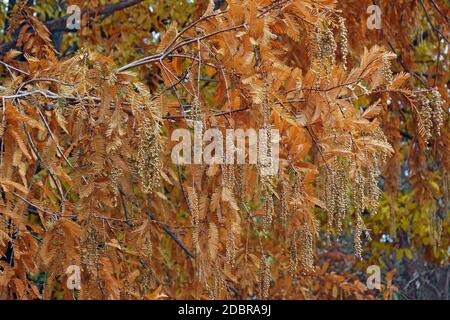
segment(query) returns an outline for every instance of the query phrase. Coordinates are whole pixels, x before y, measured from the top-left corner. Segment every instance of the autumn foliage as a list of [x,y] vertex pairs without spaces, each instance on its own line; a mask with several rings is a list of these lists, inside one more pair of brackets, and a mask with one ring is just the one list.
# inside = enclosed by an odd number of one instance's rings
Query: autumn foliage
[[[128,5],[111,12],[111,4],[95,1],[72,1],[83,9],[81,30],[65,34],[58,27],[51,6],[30,6],[23,0],[8,11],[7,33],[2,34],[0,88],[1,106],[0,219],[0,299],[180,299],[356,299],[393,298],[397,288],[393,281],[400,265],[382,262],[393,254],[398,261],[424,255],[428,265],[448,267],[449,232],[448,211],[448,22],[446,1],[398,1],[381,5],[383,29],[368,31],[366,9],[373,1],[293,0],[230,0],[193,3],[167,17],[166,2],[160,0],[149,13],[149,1],[118,1]],[[280,133],[280,169],[276,176],[264,176],[259,165],[216,165],[172,163],[172,132],[178,128],[193,129],[193,121],[201,121],[203,128],[278,129]],[[379,264],[385,269],[381,291],[368,290],[365,283],[365,266]],[[81,267],[81,290],[70,290],[66,285],[68,265]],[[410,53],[419,25],[428,30],[428,38],[414,45],[418,52]],[[424,71],[415,61],[431,58]],[[392,242],[380,243],[381,236],[389,235]]]

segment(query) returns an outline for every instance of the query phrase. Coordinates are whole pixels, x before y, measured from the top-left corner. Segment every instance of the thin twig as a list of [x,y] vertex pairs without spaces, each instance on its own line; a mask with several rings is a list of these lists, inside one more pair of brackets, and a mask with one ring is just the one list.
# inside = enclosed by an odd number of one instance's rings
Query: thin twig
[[[42,159],[40,155],[38,150],[33,141],[30,133],[25,123],[23,123],[22,126],[26,135],[29,144],[39,163],[41,163]],[[52,169],[51,168],[47,168],[47,170],[56,187],[57,190],[61,198],[61,205],[65,202],[65,197],[59,182],[56,178],[54,173]]]
[[[250,109],[247,107],[242,107],[242,108],[226,111],[225,111],[218,112],[214,114],[212,115],[218,117],[220,116],[224,116],[235,113],[245,111]],[[182,115],[167,115],[169,116],[164,116],[161,118],[166,119],[182,119],[186,117]]]
[[450,43],[450,41],[443,35],[439,29],[434,26],[431,20],[431,18],[428,13],[423,2],[423,0],[419,0],[419,2],[425,14],[426,19],[427,21],[430,25],[433,31],[434,30],[438,35],[438,40],[440,35],[444,41],[445,40],[449,45]]
[[124,210],[125,220],[125,221],[129,227],[132,227],[132,225],[130,221],[129,220],[129,216],[128,209],[126,205],[125,195],[120,185],[118,188],[121,199],[122,205]]
[[1,64],[7,68],[9,70],[11,69],[18,72],[26,75],[29,76],[29,73],[13,66],[2,61],[0,61],[0,65]]
[[39,108],[37,109],[41,119],[43,121],[46,128],[50,136],[55,143],[58,151],[63,158],[65,162],[69,165],[69,167],[73,169],[73,167],[69,160],[68,160],[59,144],[50,127],[49,126],[48,122],[46,121],[45,117],[42,113]]
[[151,56],[145,57],[130,63],[117,69],[115,72],[118,73],[122,72],[131,68],[150,63],[158,62],[166,58],[176,50],[182,47],[198,41],[200,41],[224,32],[232,31],[241,28],[246,28],[245,22],[244,24],[233,26],[227,28],[221,29],[206,35],[192,39],[182,41],[177,44],[171,49]]
[[442,13],[440,9],[437,5],[434,0],[430,0],[430,1],[438,13],[444,17],[447,22],[449,22],[449,20],[448,16]]
[[21,196],[15,192],[12,193],[12,194],[29,205],[44,213],[45,214],[50,215],[54,217],[62,217],[73,218],[77,216],[75,215],[65,215],[58,213],[52,212],[45,209],[34,204],[28,200]]
[[[195,257],[190,251],[176,235],[166,224],[164,224],[161,226],[163,230],[190,258],[194,259]],[[147,214],[148,216],[152,221],[156,221],[154,216],[149,209],[148,211],[147,209]]]

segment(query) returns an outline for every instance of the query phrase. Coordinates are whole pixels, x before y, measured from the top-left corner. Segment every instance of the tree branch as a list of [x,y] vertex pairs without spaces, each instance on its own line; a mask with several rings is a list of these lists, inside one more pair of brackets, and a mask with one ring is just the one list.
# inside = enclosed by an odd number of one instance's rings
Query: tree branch
[[[124,0],[117,3],[102,6],[95,10],[90,9],[88,8],[81,11],[81,16],[88,14],[90,19],[91,19],[97,16],[102,16],[100,17],[105,18],[111,15],[115,12],[128,8],[140,3],[144,0]],[[45,24],[50,32],[73,32],[78,30],[67,29],[67,20],[69,17],[69,15],[58,18],[48,21]],[[0,55],[4,54],[11,49],[15,47],[15,41],[11,41],[0,45]]]
[[[196,257],[190,251],[176,235],[166,224],[163,224],[162,227],[163,231],[183,250],[190,258],[194,259]],[[149,209],[148,211],[147,209],[147,214],[148,216],[152,221],[156,221],[154,216]]]
[[120,185],[118,188],[120,195],[122,204],[124,211],[125,220],[126,224],[130,227],[132,227],[132,225],[129,220],[129,214],[128,209],[126,205],[125,194]]

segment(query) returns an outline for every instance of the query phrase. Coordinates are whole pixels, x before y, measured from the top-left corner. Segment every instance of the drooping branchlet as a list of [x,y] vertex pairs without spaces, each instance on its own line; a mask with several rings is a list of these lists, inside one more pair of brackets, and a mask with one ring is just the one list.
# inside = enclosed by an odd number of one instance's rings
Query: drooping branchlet
[[336,55],[337,45],[332,30],[325,26],[322,30],[319,26],[315,26],[313,34],[313,59],[314,69],[316,72],[316,77],[315,86],[319,88],[322,77],[322,70],[325,74],[325,79],[328,79],[332,69],[336,62]]
[[383,54],[381,59],[382,59],[383,64],[382,67],[382,71],[385,83],[388,88],[392,83],[393,79],[393,74],[391,68],[391,63],[387,54]]
[[441,136],[441,127],[443,126],[444,120],[444,112],[443,108],[444,106],[444,102],[439,91],[435,88],[433,89],[432,90],[432,95],[430,103],[430,105],[432,109],[432,120],[434,127],[435,133],[436,131],[437,136]]
[[342,59],[342,63],[344,70],[347,70],[347,57],[349,52],[348,49],[348,32],[345,23],[345,18],[341,17],[340,16],[338,20],[339,26],[339,34],[340,50]]
[[428,141],[432,138],[432,129],[433,125],[432,116],[433,113],[430,104],[430,102],[426,96],[422,95],[420,98],[419,121],[419,132],[427,145]]
[[160,173],[162,169],[162,165],[160,157],[162,151],[161,140],[158,125],[145,116],[138,130],[137,164],[138,174],[139,174],[143,188],[145,192],[151,192],[160,186]]

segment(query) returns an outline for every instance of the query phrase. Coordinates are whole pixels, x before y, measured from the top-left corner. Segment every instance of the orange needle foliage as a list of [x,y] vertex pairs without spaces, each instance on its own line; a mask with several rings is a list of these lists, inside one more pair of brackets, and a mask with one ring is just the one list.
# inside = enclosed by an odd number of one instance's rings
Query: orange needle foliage
[[[416,134],[415,148],[423,150],[430,139],[439,135],[441,143],[433,149],[439,155],[448,150],[448,129],[444,124],[444,88],[415,87],[408,72],[392,73],[391,64],[399,57],[388,44],[371,43],[362,48],[356,37],[362,34],[334,0],[267,1],[231,1],[215,11],[213,1],[207,5],[199,4],[200,17],[184,27],[172,22],[153,53],[121,66],[111,57],[83,48],[70,57],[58,59],[47,29],[24,4],[15,9],[10,30],[22,26],[17,42],[24,51],[10,50],[1,60],[10,72],[1,89],[0,252],[7,253],[0,263],[0,298],[17,299],[52,298],[61,285],[65,298],[101,299],[218,298],[374,298],[356,277],[327,271],[329,265],[314,261],[322,229],[330,237],[350,230],[354,236],[354,258],[360,258],[371,233],[365,222],[366,214],[377,215],[380,173],[384,172],[388,192],[395,194],[399,147],[398,128],[390,128],[400,107],[410,109]],[[280,168],[277,176],[262,176],[257,165],[187,165],[171,163],[171,133],[179,127],[191,127],[192,120],[202,120],[204,128],[278,129],[280,133]],[[81,290],[75,292],[65,287],[68,265],[81,266]],[[30,280],[30,275],[45,271],[47,280],[42,289]],[[143,82],[139,69],[151,70],[152,85]],[[391,272],[384,298],[392,297]],[[441,165],[447,176],[448,158]],[[206,85],[201,82],[207,77],[216,79]],[[410,161],[421,161],[417,152]],[[326,214],[325,225],[319,216]],[[412,183],[420,184],[418,175]]]

